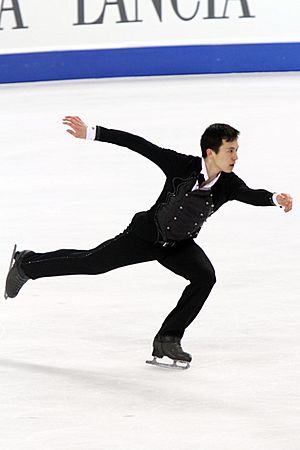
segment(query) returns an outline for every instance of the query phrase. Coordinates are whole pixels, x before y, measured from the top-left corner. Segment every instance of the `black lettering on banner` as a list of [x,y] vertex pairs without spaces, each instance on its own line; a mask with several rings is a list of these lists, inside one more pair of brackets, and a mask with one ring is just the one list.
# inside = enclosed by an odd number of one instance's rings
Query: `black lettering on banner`
[[[138,12],[139,0],[135,0],[135,20],[129,20],[127,14],[125,5],[124,0],[118,0],[112,1],[106,0],[103,6],[102,12],[99,17],[95,20],[91,22],[85,21],[85,0],[78,0],[78,22],[73,25],[103,24],[104,20],[105,11],[107,6],[117,6],[119,10],[120,18],[121,20],[116,23],[142,22],[144,20],[138,19]],[[161,22],[162,20],[162,0],[151,0],[157,14]]]
[[196,9],[194,13],[191,17],[185,17],[180,14],[178,7],[178,0],[171,0],[172,5],[174,10],[176,14],[181,20],[185,21],[189,21],[193,19],[197,15],[200,5],[200,1],[197,1],[197,4]]
[[78,22],[73,25],[81,25],[85,24],[84,15],[84,0],[78,0],[77,4],[78,8]]
[[[250,11],[248,5],[247,0],[238,0],[241,2],[242,12],[243,10],[243,15],[238,17],[242,18],[244,17],[251,18],[255,17],[250,14]],[[230,17],[226,16],[227,7],[230,0],[226,0],[226,2],[224,8],[223,16],[224,18],[228,18]]]
[[[171,4],[173,8],[174,11],[179,18],[184,21],[189,21],[193,19],[197,15],[200,5],[200,0],[197,1],[196,11],[195,11],[191,17],[185,17],[180,13],[178,5],[178,0],[171,0]],[[158,17],[161,23],[163,19],[162,14],[162,0],[151,0],[154,7]],[[144,20],[138,20],[138,8],[139,0],[136,0],[136,11],[135,9],[136,17],[136,21],[142,22]],[[146,0],[141,0],[144,1]]]
[[[163,15],[162,6],[163,0],[131,0],[131,6],[134,6],[135,10],[135,18],[129,18],[126,9],[128,6],[127,0],[105,0],[99,17],[93,21],[85,21],[85,5],[87,0],[77,0],[78,12],[78,22],[73,25],[80,25],[103,24],[105,19],[105,14],[109,6],[117,7],[120,18],[121,19],[115,23],[124,23],[143,22],[143,19],[139,18],[139,7],[143,1],[151,2],[161,23],[163,20]],[[228,19],[227,11],[229,2],[235,1],[239,1],[242,11],[242,15],[238,18],[252,18],[256,16],[250,15],[249,0],[224,0],[223,16],[217,16],[215,10],[216,0],[207,0],[208,14],[204,19]],[[179,0],[169,0],[172,6],[174,12],[178,18],[184,21],[190,21],[195,18],[199,11],[201,0],[194,0],[195,2],[193,9],[190,16],[184,16],[180,10]],[[12,2],[17,4],[17,0],[11,0]],[[2,0],[2,6],[3,4],[5,0]]]
[[95,20],[91,22],[86,22],[85,19],[84,8],[85,4],[85,0],[78,0],[78,22],[73,25],[82,25],[99,24],[103,24],[104,20],[105,13],[108,6],[113,6],[118,7],[120,19],[117,23],[140,22],[137,17],[138,11],[138,0],[135,0],[136,5],[135,9],[136,13],[136,17],[135,20],[129,20],[127,14],[125,5],[124,0],[105,0],[102,11],[99,17]]
[[121,20],[116,23],[119,23],[129,22],[129,21],[127,17],[126,10],[124,2],[124,0],[119,0],[113,1],[109,0],[105,0],[105,1],[102,12],[96,22],[102,24],[103,22],[105,13],[107,6],[117,6],[119,10],[120,18]]
[[13,12],[15,17],[16,25],[13,29],[21,29],[28,28],[28,26],[24,26],[24,24],[22,18],[21,11],[18,0],[10,0],[11,6],[6,6],[3,4],[8,3],[4,0],[2,0],[0,8],[0,30],[4,30],[1,27],[1,23],[2,13],[6,11],[11,11]]
[[161,22],[162,20],[162,0],[152,0],[153,5],[155,8],[157,14]]
[[84,0],[78,0],[78,23],[74,24],[76,25],[81,25],[98,24],[102,24],[103,22],[106,9],[107,6],[117,6],[119,10],[120,18],[121,18],[120,22],[128,22],[126,11],[124,3],[124,0],[117,0],[115,1],[105,0],[102,11],[100,15],[96,20],[91,22],[87,22],[85,21],[84,10]]
[[[225,19],[230,17],[226,15],[227,9],[229,2],[230,1],[234,1],[232,0],[226,0],[225,3],[224,7],[223,16],[216,16],[215,13],[215,0],[208,0],[208,16],[203,18],[206,19]],[[234,0],[235,1],[239,1],[241,4],[241,6],[243,14],[242,16],[239,16],[239,18],[252,18],[256,17],[250,14],[250,10],[248,4],[248,0]]]

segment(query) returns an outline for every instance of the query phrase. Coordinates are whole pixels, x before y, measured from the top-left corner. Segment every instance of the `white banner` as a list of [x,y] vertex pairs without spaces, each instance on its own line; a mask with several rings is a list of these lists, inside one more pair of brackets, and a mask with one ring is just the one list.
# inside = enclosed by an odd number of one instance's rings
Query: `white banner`
[[0,54],[38,51],[81,49],[99,49],[119,47],[131,47],[179,45],[286,42],[300,42],[300,0],[294,0],[114,0],[0,0]]

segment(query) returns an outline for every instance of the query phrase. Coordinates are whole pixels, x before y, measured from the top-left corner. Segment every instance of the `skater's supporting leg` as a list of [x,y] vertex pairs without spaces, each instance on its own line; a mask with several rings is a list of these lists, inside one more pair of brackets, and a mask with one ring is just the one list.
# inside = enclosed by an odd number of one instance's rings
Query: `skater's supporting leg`
[[192,239],[178,244],[164,257],[159,260],[161,264],[175,273],[182,276],[191,282],[185,289],[177,305],[167,317],[157,335],[168,336],[176,336],[180,338],[183,336],[185,330],[198,314],[207,298],[216,280],[214,269],[210,261],[204,252]]

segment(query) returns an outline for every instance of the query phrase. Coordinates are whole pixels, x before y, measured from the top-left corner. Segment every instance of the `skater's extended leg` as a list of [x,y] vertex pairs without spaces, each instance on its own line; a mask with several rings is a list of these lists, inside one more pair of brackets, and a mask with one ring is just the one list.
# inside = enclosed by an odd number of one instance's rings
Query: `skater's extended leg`
[[130,232],[125,232],[105,242],[93,249],[89,250],[62,250],[46,253],[32,253],[27,256],[22,263],[22,269],[29,278],[34,279],[45,277],[80,274],[99,274],[107,272],[116,268],[141,262],[156,259],[156,249],[148,243],[138,238]]
[[158,333],[159,336],[175,336],[181,338],[185,330],[195,318],[200,311],[210,292],[216,280],[214,269],[210,261],[202,249],[192,240],[179,243],[164,257],[159,260],[161,264],[175,273],[187,279],[191,282],[185,289],[177,305],[166,318],[161,327]]
[[119,267],[154,260],[160,257],[163,252],[162,248],[157,248],[150,243],[140,239],[127,229],[126,231],[112,239],[105,242],[93,249],[89,250],[61,250],[45,253],[37,253],[30,251],[17,252],[14,264],[9,271],[6,281],[5,297],[15,297],[28,279],[36,279],[44,277],[49,277],[65,275],[84,274],[99,274],[104,273]]

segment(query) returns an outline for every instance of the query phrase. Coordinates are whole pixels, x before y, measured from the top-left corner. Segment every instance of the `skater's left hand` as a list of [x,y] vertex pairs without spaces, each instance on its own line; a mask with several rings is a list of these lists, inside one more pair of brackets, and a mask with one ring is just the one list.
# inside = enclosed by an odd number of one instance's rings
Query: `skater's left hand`
[[76,138],[85,139],[86,139],[87,129],[87,125],[77,116],[66,116],[63,120],[63,124],[69,126],[70,128],[66,130],[67,132]]
[[290,194],[282,193],[277,195],[276,199],[279,205],[283,208],[286,213],[290,211],[292,209],[293,203],[293,199]]

